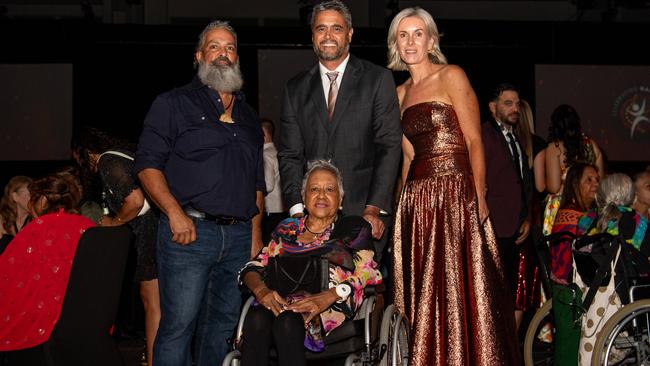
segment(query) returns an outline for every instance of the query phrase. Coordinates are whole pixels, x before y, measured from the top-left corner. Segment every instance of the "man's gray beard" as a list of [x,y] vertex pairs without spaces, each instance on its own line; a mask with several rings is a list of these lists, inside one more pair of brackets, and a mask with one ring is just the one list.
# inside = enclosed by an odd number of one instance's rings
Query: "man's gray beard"
[[215,65],[202,61],[199,63],[198,76],[203,83],[220,92],[231,93],[240,90],[243,84],[243,77],[240,70],[239,61],[230,66],[222,65]]
[[344,54],[349,51],[349,43],[345,43],[347,44],[343,47],[338,49],[338,53],[337,51],[334,55],[328,55],[324,53],[319,49],[317,44],[313,44],[313,48],[319,60],[326,61],[333,61],[338,59]]

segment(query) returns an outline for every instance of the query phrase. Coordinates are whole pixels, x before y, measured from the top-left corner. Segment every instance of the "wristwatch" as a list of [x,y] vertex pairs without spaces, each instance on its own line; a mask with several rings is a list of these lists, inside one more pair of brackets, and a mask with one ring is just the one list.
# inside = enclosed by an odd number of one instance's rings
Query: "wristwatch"
[[350,284],[346,283],[342,283],[335,286],[337,296],[340,298],[339,302],[341,302],[346,301],[349,296],[351,295],[352,291],[352,287]]

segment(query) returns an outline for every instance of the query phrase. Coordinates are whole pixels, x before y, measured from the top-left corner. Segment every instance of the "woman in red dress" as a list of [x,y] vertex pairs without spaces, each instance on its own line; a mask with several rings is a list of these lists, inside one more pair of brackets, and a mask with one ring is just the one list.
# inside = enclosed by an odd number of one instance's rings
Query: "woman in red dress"
[[27,349],[41,344],[47,341],[58,320],[66,290],[73,260],[79,240],[85,230],[95,225],[91,220],[77,214],[76,208],[80,197],[79,188],[70,175],[53,175],[35,181],[28,186],[31,194],[30,205],[34,219],[18,233],[0,257],[0,352]]

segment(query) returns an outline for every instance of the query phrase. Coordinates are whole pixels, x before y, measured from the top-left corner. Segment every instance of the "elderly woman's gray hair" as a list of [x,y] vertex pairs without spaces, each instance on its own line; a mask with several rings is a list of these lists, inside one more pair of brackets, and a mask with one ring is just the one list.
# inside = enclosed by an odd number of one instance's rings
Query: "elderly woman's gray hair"
[[599,209],[599,218],[597,226],[600,232],[607,230],[607,224],[612,220],[617,220],[622,216],[617,206],[631,206],[635,195],[635,190],[632,179],[628,175],[620,173],[615,173],[607,176],[600,181],[599,188],[595,199]]
[[307,166],[307,170],[303,177],[301,188],[301,195],[304,199],[306,191],[307,182],[312,173],[323,170],[332,173],[335,177],[337,181],[338,188],[341,199],[344,197],[343,179],[340,170],[336,166],[325,160],[319,159],[308,162]]

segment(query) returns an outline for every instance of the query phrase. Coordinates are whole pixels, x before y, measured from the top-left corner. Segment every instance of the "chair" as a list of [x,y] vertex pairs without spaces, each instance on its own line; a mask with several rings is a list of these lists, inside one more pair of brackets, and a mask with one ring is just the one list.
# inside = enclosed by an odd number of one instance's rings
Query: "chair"
[[89,229],[82,237],[78,246],[71,272],[69,283],[62,307],[60,318],[49,340],[44,346],[50,365],[123,365],[124,363],[115,343],[109,333],[116,316],[126,263],[132,236],[131,227],[125,226],[117,227],[97,227]]
[[[328,360],[340,360],[345,357],[344,366],[374,365],[385,366],[404,365],[408,364],[408,351],[409,327],[405,316],[391,303],[384,311],[383,285],[365,287],[366,297],[355,317],[344,322],[324,338],[326,346],[325,351],[318,353],[306,351],[306,358],[308,362]],[[241,357],[240,347],[243,340],[243,325],[248,311],[255,298],[251,297],[244,304],[232,344],[232,351],[226,355],[221,366],[239,366]],[[276,356],[273,348],[270,355],[273,360]]]
[[37,364],[50,366],[75,365],[104,366],[125,365],[115,342],[109,333],[116,316],[124,273],[132,235],[130,227],[124,225],[116,227],[94,227],[87,230],[80,239],[73,262],[69,280],[59,319],[48,341],[41,345],[30,349],[7,355],[7,365]]

